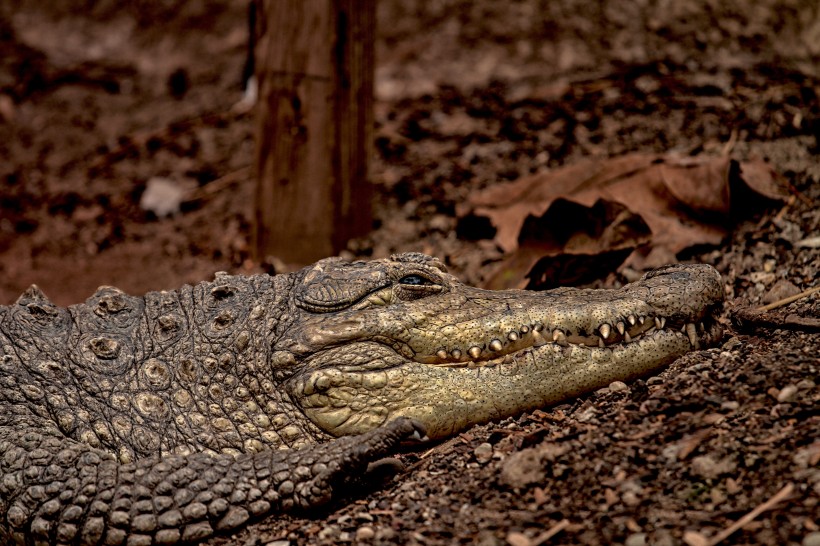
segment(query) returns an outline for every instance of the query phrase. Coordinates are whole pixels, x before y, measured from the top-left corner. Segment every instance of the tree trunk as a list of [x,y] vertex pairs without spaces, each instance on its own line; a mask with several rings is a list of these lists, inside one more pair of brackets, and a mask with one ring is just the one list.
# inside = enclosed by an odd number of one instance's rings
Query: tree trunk
[[256,248],[258,261],[272,254],[286,262],[304,264],[338,253],[350,238],[366,234],[372,227],[371,188],[368,178],[368,160],[372,147],[372,107],[374,59],[375,0],[259,0],[259,39],[256,50],[259,96],[256,125]]

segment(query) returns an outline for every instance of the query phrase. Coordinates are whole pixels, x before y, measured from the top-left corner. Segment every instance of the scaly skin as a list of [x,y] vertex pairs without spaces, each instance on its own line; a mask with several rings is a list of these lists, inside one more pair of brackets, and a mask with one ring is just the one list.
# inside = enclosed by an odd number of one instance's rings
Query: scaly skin
[[485,291],[461,285],[435,258],[405,253],[387,260],[347,263],[330,258],[291,275],[240,277],[218,275],[215,281],[135,298],[105,286],[84,304],[64,309],[55,306],[34,286],[12,306],[0,308],[0,542],[23,544],[190,544],[277,512],[320,506],[364,473],[368,464],[391,453],[402,440],[424,436],[442,438],[471,425],[525,412],[611,383],[651,373],[718,334],[710,316],[723,299],[719,275],[709,266],[669,266],[619,290]]

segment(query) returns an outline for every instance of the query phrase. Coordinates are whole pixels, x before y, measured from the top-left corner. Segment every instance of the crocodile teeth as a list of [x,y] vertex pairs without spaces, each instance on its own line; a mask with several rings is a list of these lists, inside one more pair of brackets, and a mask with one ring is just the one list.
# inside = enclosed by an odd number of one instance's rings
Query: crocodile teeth
[[688,337],[691,345],[696,348],[699,348],[699,344],[698,339],[696,333],[696,328],[694,323],[687,323],[685,326],[685,330]]
[[[613,335],[616,331],[622,336],[623,343],[644,342],[646,337],[650,337],[666,326],[667,320],[663,317],[649,317],[650,322],[646,323],[647,316],[629,315],[624,320],[613,324],[603,323],[598,327],[599,336],[586,337],[574,334],[569,334],[559,329],[551,330],[545,329],[543,324],[538,322],[528,325],[522,325],[518,331],[509,331],[505,338],[514,343],[527,334],[532,336],[532,347],[541,347],[551,341],[560,346],[565,347],[572,345],[607,348],[614,342]],[[513,358],[509,355],[500,356],[493,360],[479,361],[485,350],[480,346],[474,345],[466,349],[466,354],[475,362],[466,365],[473,367],[495,365],[509,361]],[[704,329],[704,324],[686,323],[677,335],[686,335],[692,346],[699,349],[698,328]],[[460,361],[465,353],[457,348],[448,352],[444,349],[437,350],[436,356],[440,361],[453,360]],[[505,340],[493,337],[485,347],[487,351],[497,353],[503,351]],[[462,362],[453,364],[465,364]]]
[[533,341],[533,346],[538,347],[542,346],[547,343],[547,341],[539,331],[535,330],[534,329],[532,333]]
[[655,317],[655,324],[657,329],[659,330],[664,328],[666,321],[667,320],[663,317]]

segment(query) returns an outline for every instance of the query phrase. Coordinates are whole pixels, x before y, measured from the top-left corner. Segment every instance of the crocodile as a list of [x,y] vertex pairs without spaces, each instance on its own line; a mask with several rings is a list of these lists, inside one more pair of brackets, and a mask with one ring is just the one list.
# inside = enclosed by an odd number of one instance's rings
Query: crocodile
[[192,544],[276,513],[307,510],[344,495],[352,484],[367,474],[368,465],[391,456],[404,441],[444,438],[470,426],[540,408],[621,380],[652,374],[685,353],[715,341],[720,334],[715,315],[724,300],[720,275],[709,265],[674,265],[652,271],[636,282],[614,290],[563,288],[544,292],[483,290],[461,284],[438,259],[413,252],[373,261],[323,260],[298,272],[276,275],[234,276],[219,272],[212,281],[137,297],[105,285],[83,304],[58,308],[34,284],[13,305],[0,307],[0,540],[3,544],[164,545]]

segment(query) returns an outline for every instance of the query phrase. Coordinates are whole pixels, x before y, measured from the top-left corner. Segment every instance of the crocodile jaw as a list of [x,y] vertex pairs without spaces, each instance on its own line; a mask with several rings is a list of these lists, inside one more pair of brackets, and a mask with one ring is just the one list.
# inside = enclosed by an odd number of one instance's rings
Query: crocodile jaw
[[[397,367],[362,372],[342,372],[336,368],[317,370],[298,382],[303,394],[302,407],[308,417],[322,428],[334,435],[359,434],[398,416],[412,417],[424,424],[431,438],[447,437],[469,426],[530,411],[606,386],[616,380],[629,380],[655,372],[693,349],[687,335],[679,331],[665,330],[649,335],[633,343],[603,349],[571,344],[564,347],[552,344],[529,348],[507,356],[504,363],[493,365],[448,367],[409,362]],[[373,353],[378,355],[379,349],[374,346]]]
[[[719,333],[710,316],[722,299],[722,286],[716,271],[705,266],[678,266],[661,274],[650,275],[638,283],[613,291],[562,289],[541,295],[525,292],[490,293],[461,286],[457,291],[464,296],[448,313],[444,303],[450,296],[421,300],[433,313],[404,308],[397,314],[388,309],[357,324],[355,320],[332,332],[346,339],[335,339],[336,346],[318,352],[291,382],[289,390],[308,418],[328,433],[336,436],[362,433],[401,415],[415,418],[426,426],[429,437],[444,437],[469,426],[539,408],[607,385],[616,380],[629,380],[658,370],[682,355],[714,340]],[[358,330],[393,333],[357,341],[348,338]],[[477,308],[498,310],[473,320]],[[458,328],[441,328],[441,316]]]

